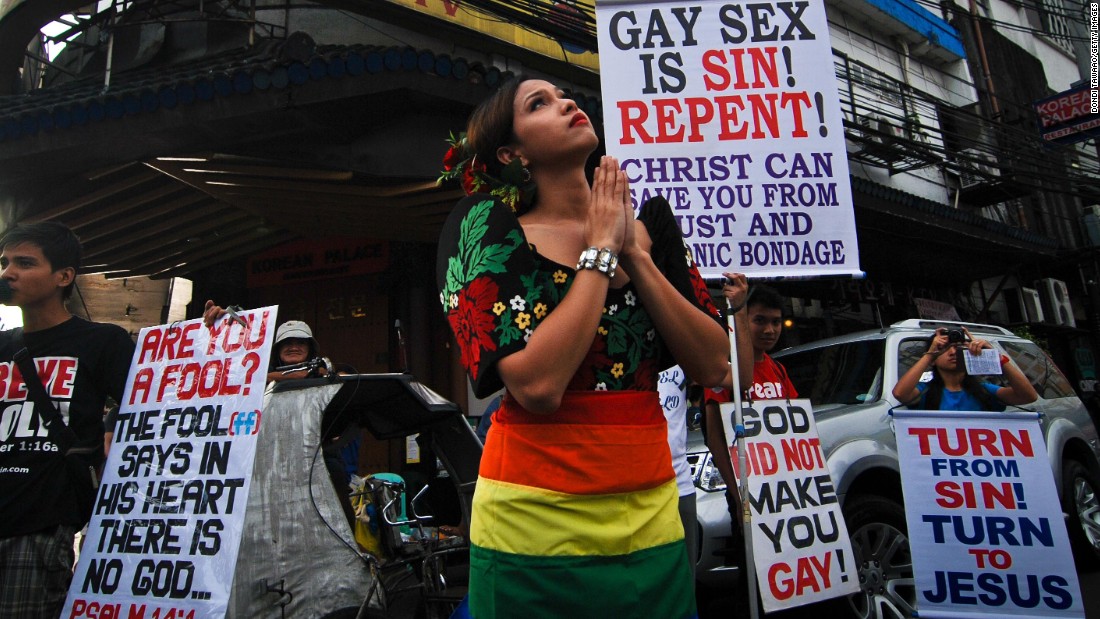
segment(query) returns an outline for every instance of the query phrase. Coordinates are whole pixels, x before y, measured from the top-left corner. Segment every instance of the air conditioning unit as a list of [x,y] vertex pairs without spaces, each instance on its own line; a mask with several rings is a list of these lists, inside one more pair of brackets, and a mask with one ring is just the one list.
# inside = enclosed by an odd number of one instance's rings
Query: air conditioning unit
[[905,138],[905,132],[903,127],[899,123],[874,113],[860,115],[859,120],[859,124],[865,129],[864,134],[870,141],[882,144],[891,144],[900,139]]
[[976,149],[961,149],[955,158],[959,168],[959,176],[960,188],[964,190],[991,182],[991,177],[999,177],[1001,172],[994,159],[989,153]]
[[1040,323],[1044,321],[1044,314],[1040,295],[1037,289],[1024,287],[1018,288],[1007,288],[1003,291],[1009,323]]
[[1047,322],[1059,325],[1072,327],[1076,326],[1071,303],[1068,293],[1068,289],[1064,281],[1051,278],[1044,278],[1036,281],[1042,304],[1044,316]]

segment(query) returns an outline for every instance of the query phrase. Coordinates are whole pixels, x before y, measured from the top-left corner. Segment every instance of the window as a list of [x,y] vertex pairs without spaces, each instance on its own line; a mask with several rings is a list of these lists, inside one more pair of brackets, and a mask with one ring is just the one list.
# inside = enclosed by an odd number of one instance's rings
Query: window
[[898,359],[897,376],[900,377],[904,375],[929,348],[929,338],[918,338],[916,339],[907,339],[899,343],[898,352]]
[[876,401],[881,397],[883,376],[882,365],[885,348],[885,340],[877,339],[828,346],[777,357],[785,367],[801,398],[808,398],[815,408],[831,405],[850,405]]
[[1045,399],[1051,399],[1074,396],[1075,393],[1069,381],[1060,371],[1047,354],[1032,342],[1000,342],[1001,346],[1028,378],[1040,396]]
[[850,78],[853,83],[869,91],[880,100],[902,106],[902,95],[899,84],[885,75],[871,68],[853,61],[850,65]]
[[1035,10],[1027,10],[1027,17],[1032,26],[1043,31],[1047,40],[1057,46],[1068,54],[1075,55],[1071,38],[1072,33],[1070,23],[1069,12],[1062,0],[1035,0]]

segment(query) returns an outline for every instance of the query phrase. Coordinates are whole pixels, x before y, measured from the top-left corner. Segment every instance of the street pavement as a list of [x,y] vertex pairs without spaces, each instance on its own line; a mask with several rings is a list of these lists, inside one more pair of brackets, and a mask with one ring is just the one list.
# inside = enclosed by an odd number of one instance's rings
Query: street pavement
[[[718,594],[703,594],[700,599],[700,619],[741,619],[748,616],[743,613],[739,616],[734,607],[735,600],[731,597]],[[1100,619],[1100,569],[1093,569],[1078,573],[1085,609],[1086,619]],[[840,619],[846,615],[838,612],[837,606],[832,604],[814,605],[767,614],[761,613],[760,617],[768,619]]]

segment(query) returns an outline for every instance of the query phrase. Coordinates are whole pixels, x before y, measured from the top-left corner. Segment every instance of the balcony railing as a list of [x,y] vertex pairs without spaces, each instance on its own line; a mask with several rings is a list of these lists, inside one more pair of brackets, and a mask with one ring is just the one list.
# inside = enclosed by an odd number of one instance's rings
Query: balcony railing
[[989,121],[979,113],[977,103],[958,108],[834,49],[834,64],[846,137],[854,147],[848,154],[859,162],[888,170],[891,175],[935,166],[943,171],[948,188],[957,194],[959,204],[974,207],[990,206],[1038,192],[1069,194],[1091,202],[1100,196],[1097,155],[1067,145],[1053,144],[1042,140],[1034,125],[1012,125]]

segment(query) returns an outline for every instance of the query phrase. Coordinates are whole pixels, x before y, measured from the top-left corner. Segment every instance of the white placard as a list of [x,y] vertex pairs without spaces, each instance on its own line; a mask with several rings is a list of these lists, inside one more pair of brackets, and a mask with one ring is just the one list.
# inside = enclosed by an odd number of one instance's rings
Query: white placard
[[895,410],[893,414],[901,472],[910,549],[915,573],[919,617],[1084,617],[1083,601],[1041,428],[1035,413],[942,412]]
[[606,149],[629,175],[635,208],[656,194],[667,197],[702,275],[715,278],[727,270],[758,276],[860,275],[847,155],[828,25],[822,0],[764,1],[747,4],[712,1],[603,1],[596,6]]
[[[822,452],[810,400],[757,400],[744,410],[743,418],[747,447],[746,452],[753,551],[758,584],[765,613],[857,592],[858,584],[855,558],[833,483]],[[720,406],[726,437],[733,437],[735,404],[723,402]],[[735,472],[740,478],[736,445],[730,444],[730,450]]]
[[246,325],[224,318],[208,329],[200,319],[145,328],[140,332],[96,503],[62,617],[112,617],[134,619],[205,619],[225,616],[243,526],[257,438],[263,421],[262,407],[267,368],[275,332],[276,306],[239,313]]
[[969,349],[964,349],[963,354],[964,362],[967,373],[974,376],[987,375],[1002,375],[1002,367],[1000,363],[1000,353],[994,349],[983,349],[980,355],[976,356],[971,353]]

